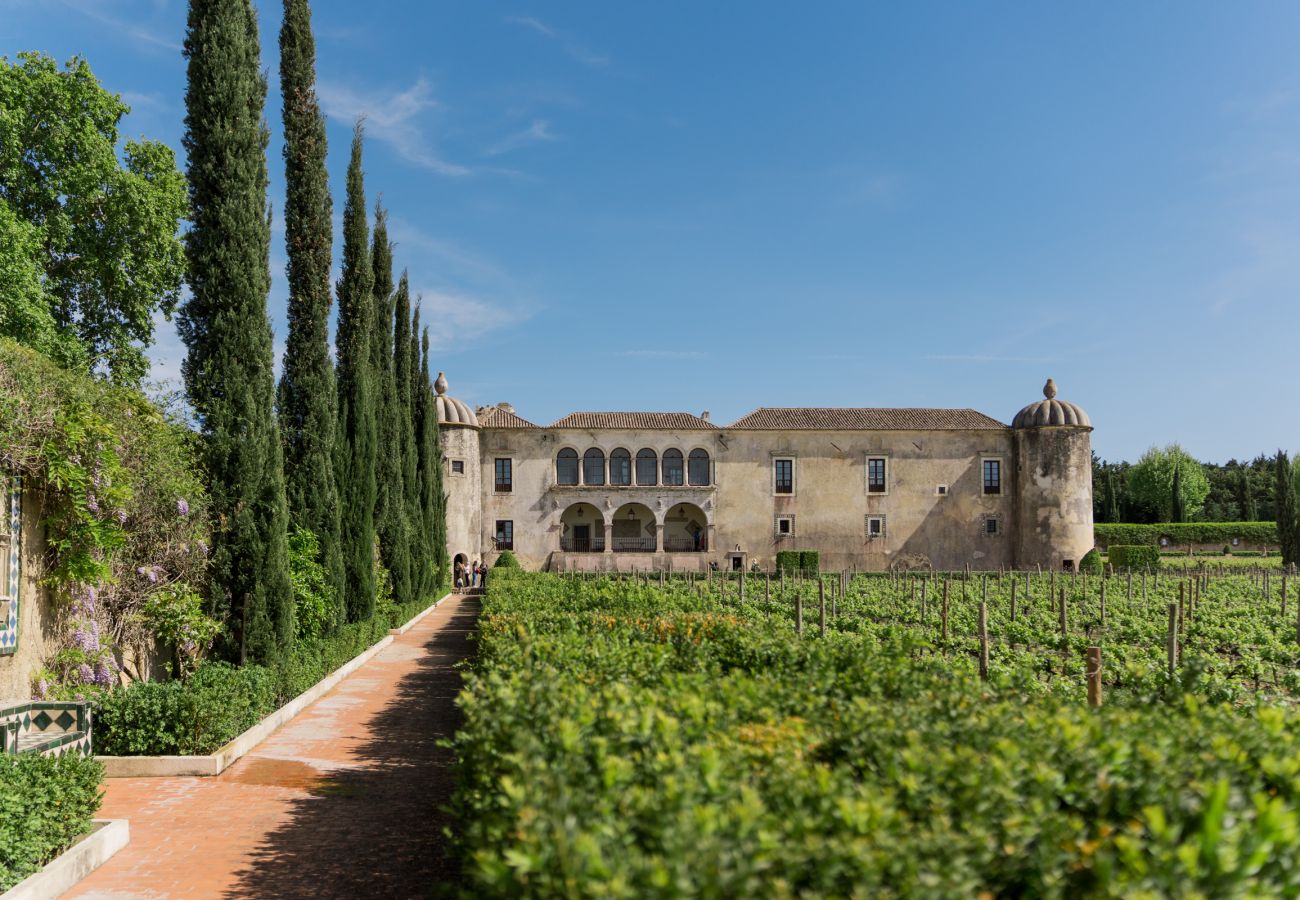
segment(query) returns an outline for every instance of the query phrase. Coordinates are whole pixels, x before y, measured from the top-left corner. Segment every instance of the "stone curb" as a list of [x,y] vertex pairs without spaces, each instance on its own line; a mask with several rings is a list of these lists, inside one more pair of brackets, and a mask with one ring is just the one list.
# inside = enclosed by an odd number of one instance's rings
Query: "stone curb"
[[0,895],[1,900],[45,900],[63,895],[129,843],[129,825],[126,819],[110,820],[93,820],[93,829],[40,870]]
[[104,765],[106,778],[191,776],[209,777],[218,775],[339,683],[344,678],[363,665],[391,643],[396,635],[403,634],[454,594],[448,593],[399,628],[390,630],[388,635],[246,731],[211,755],[197,756],[95,756]]

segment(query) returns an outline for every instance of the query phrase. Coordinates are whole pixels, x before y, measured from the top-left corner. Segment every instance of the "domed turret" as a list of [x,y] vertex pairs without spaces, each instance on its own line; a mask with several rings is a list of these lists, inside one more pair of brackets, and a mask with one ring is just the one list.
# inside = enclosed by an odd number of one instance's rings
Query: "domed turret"
[[1050,426],[1075,426],[1092,428],[1091,422],[1086,412],[1077,405],[1057,398],[1057,390],[1054,380],[1049,378],[1043,388],[1044,399],[1025,406],[1013,419],[1012,427],[1017,429]]
[[436,394],[435,403],[439,427],[456,426],[478,428],[479,422],[472,408],[463,402],[447,395],[448,384],[444,372],[439,372],[434,384]]

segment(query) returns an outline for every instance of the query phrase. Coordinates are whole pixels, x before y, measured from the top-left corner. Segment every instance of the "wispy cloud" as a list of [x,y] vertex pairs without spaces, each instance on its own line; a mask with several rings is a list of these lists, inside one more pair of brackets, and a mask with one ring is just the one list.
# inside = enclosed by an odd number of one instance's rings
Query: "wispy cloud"
[[122,101],[132,108],[132,112],[138,112],[144,109],[163,111],[168,109],[169,105],[159,94],[128,91],[122,91],[119,95]]
[[530,317],[529,311],[521,308],[507,308],[487,300],[439,289],[415,291],[421,312],[421,323],[429,328],[431,347],[438,349],[461,346],[465,341],[473,341],[487,334],[520,322]]
[[62,0],[62,5],[84,16],[118,31],[139,43],[155,46],[177,52],[182,50],[182,44],[173,38],[158,33],[139,24],[116,17],[104,11],[104,3],[79,2],[79,0]]
[[552,27],[532,16],[512,16],[506,18],[505,22],[528,29],[558,44],[568,56],[585,65],[595,67],[602,67],[608,65],[610,61],[609,56],[591,50],[568,33]]
[[558,140],[558,136],[551,131],[549,123],[545,120],[537,119],[527,128],[512,134],[487,149],[485,153],[490,156],[497,156],[533,144]]
[[318,94],[323,110],[328,115],[348,121],[361,117],[365,118],[367,135],[390,145],[403,159],[443,175],[460,177],[472,173],[468,167],[447,161],[435,152],[433,140],[426,135],[420,124],[420,116],[439,107],[430,84],[423,76],[408,88],[392,93],[363,92],[349,86],[323,81],[318,84]]

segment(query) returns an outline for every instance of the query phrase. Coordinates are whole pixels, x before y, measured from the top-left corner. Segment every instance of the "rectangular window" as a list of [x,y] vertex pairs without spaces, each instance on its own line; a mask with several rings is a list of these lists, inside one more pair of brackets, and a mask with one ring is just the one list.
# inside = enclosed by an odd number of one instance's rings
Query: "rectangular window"
[[867,461],[867,483],[869,493],[887,493],[887,465],[885,457],[870,457]]
[[885,516],[881,515],[869,515],[865,517],[865,535],[868,540],[882,538],[885,533]]
[[463,475],[465,471],[464,465],[465,465],[463,460],[451,460],[450,464],[451,466],[451,474]]
[[499,551],[506,550],[513,550],[513,520],[497,520],[495,524],[495,549]]
[[986,516],[984,522],[985,525],[984,530],[986,535],[995,536],[1001,533],[999,516]]
[[497,458],[495,461],[495,492],[512,492],[512,459],[508,458]]
[[774,489],[776,494],[794,494],[793,459],[784,458],[774,460]]
[[988,495],[1001,495],[1001,461],[997,459],[983,459],[983,494]]
[[778,516],[775,521],[775,534],[778,539],[793,536],[795,533],[795,521],[794,516]]

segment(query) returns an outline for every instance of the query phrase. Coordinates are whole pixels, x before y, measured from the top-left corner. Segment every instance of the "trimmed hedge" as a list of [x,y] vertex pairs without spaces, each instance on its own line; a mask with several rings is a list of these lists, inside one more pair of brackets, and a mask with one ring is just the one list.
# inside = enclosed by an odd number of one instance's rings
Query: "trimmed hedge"
[[7,890],[45,865],[91,828],[91,820],[100,807],[103,769],[94,759],[70,754],[59,757],[46,757],[24,752],[16,755],[0,754],[0,893]]
[[800,551],[778,551],[776,555],[776,571],[788,574],[794,574],[799,570],[801,563],[801,555]]
[[424,600],[379,609],[369,621],[345,625],[326,637],[293,648],[274,668],[252,665],[238,667],[216,662],[204,663],[188,681],[140,682],[101,695],[95,717],[94,752],[105,755],[202,755],[212,753],[385,637],[390,629],[404,623],[430,604]]
[[500,553],[492,568],[512,569],[519,570],[521,566],[513,552],[509,550],[505,550]]
[[814,574],[820,572],[820,558],[819,551],[813,550],[803,550],[800,555],[800,567],[805,573]]
[[1117,569],[1155,569],[1160,567],[1160,555],[1157,547],[1144,545],[1117,545],[1110,546],[1108,554],[1110,564]]
[[1095,548],[1088,551],[1079,562],[1079,571],[1083,574],[1090,574],[1099,575],[1103,573],[1103,567],[1101,556]]
[[1231,544],[1232,537],[1240,538],[1243,543],[1277,545],[1279,541],[1275,522],[1238,522],[1234,523],[1168,523],[1146,524],[1094,524],[1095,541],[1099,546],[1108,547],[1116,544],[1158,546],[1161,537],[1168,537],[1171,544]]

